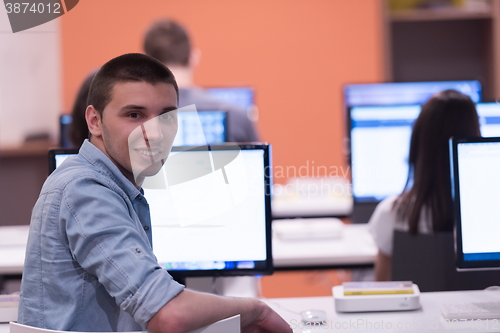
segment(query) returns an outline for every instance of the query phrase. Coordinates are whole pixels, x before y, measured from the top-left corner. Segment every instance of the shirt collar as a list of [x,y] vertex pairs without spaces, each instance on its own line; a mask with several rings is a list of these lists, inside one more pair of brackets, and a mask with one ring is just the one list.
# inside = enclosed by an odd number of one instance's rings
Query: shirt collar
[[134,199],[138,196],[143,196],[143,191],[136,188],[134,184],[124,176],[115,164],[98,148],[88,141],[86,138],[80,149],[79,154],[95,167],[97,171],[105,174],[114,180],[114,182],[118,184],[125,192],[129,198]]

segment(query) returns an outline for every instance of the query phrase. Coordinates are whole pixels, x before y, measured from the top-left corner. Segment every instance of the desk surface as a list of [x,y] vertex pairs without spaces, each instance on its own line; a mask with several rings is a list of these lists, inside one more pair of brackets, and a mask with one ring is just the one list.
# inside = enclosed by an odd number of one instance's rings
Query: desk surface
[[[343,225],[342,236],[338,239],[281,240],[278,236],[273,238],[273,252],[274,264],[276,268],[303,268],[319,266],[336,267],[343,267],[357,265],[368,265],[373,264],[377,251],[376,247],[364,223],[354,225]],[[29,226],[6,226],[0,227],[0,274],[22,274],[25,255],[25,250],[28,234]]]
[[[466,333],[489,332],[500,332],[500,322],[489,320],[475,321],[476,328],[470,328],[470,322],[451,324],[463,326],[451,326],[440,316],[440,305],[444,303],[457,303],[496,301],[500,298],[500,291],[456,291],[454,292],[441,292],[421,293],[421,309],[413,311],[387,312],[357,313],[340,314],[335,311],[333,297],[292,298],[270,299],[263,299],[268,304],[284,318],[292,326],[294,333],[333,332],[433,332],[462,332]],[[327,315],[327,324],[320,327],[308,327],[301,323],[299,312],[311,309],[317,309],[324,310]],[[0,324],[0,333],[9,333],[9,324]]]
[[[296,332],[367,332],[401,332],[405,331],[412,332],[500,332],[500,321],[484,320],[474,322],[476,328],[470,328],[471,322],[454,323],[450,324],[445,321],[440,314],[440,306],[444,303],[460,303],[494,301],[500,300],[500,291],[484,291],[463,291],[422,293],[420,299],[421,309],[412,311],[358,313],[337,313],[335,310],[333,297],[290,298],[272,299],[264,300],[287,321]],[[318,309],[326,311],[327,317],[327,324],[320,327],[308,327],[301,323],[300,311]]]
[[319,239],[297,240],[283,240],[278,237],[273,237],[273,254],[274,264],[276,268],[310,267],[317,266],[340,267],[359,265],[370,265],[374,263],[377,252],[377,248],[369,232],[366,224],[345,224],[342,229],[340,238],[336,239]]

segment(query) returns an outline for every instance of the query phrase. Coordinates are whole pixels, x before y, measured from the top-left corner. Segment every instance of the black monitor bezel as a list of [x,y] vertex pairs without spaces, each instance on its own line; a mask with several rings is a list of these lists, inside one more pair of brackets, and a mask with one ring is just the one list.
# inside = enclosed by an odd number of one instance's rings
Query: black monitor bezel
[[[233,269],[211,270],[169,270],[169,274],[178,281],[184,281],[185,278],[196,277],[211,277],[234,276],[270,275],[274,272],[272,252],[272,230],[271,226],[272,222],[271,199],[271,179],[272,175],[271,170],[271,146],[266,143],[228,143],[221,145],[208,145],[210,150],[227,150],[231,147],[238,146],[242,150],[260,149],[264,151],[264,175],[265,197],[266,249],[266,255],[267,259],[263,262],[262,266],[250,269]],[[173,147],[172,151],[198,150],[203,151],[207,149],[207,146],[196,147],[186,146],[180,147]]]
[[462,227],[461,220],[460,197],[459,171],[458,158],[458,145],[466,143],[484,143],[493,142],[500,143],[500,137],[493,137],[481,138],[478,137],[474,138],[453,138],[449,140],[450,148],[450,162],[451,188],[455,226],[454,230],[455,240],[456,266],[458,270],[485,270],[500,269],[500,260],[480,260],[468,261],[464,260],[464,256],[462,238]]
[[54,149],[50,149],[48,152],[48,156],[49,176],[56,168],[56,155],[74,155],[78,154],[79,150],[80,149],[74,148],[58,148]]

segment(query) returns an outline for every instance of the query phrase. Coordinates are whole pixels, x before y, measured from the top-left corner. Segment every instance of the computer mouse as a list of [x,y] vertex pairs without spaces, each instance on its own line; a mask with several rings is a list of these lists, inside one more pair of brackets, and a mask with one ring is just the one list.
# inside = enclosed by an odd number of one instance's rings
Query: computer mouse
[[307,310],[300,313],[302,317],[303,322],[308,323],[322,323],[326,321],[326,312],[322,310],[319,310],[313,309],[311,310]]

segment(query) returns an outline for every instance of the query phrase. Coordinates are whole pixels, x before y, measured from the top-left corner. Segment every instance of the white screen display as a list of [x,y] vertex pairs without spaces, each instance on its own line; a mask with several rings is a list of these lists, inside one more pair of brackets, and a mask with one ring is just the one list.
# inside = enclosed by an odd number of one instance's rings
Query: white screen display
[[[353,194],[357,201],[379,201],[391,195],[398,195],[403,191],[408,175],[408,157],[412,127],[421,110],[421,105],[403,105],[399,106],[378,106],[354,107],[350,109],[351,125],[351,159]],[[483,137],[493,137],[500,136],[500,104],[494,103],[478,103],[476,107],[479,117],[481,133]]]
[[379,106],[411,104],[424,104],[433,94],[449,89],[456,90],[469,96],[473,102],[477,103],[481,101],[481,84],[477,81],[437,81],[435,82],[408,82],[386,83],[364,84],[355,84],[347,85],[344,89],[345,104],[348,106]]
[[178,130],[173,143],[173,146],[199,146],[209,144],[226,142],[226,134],[227,130],[226,125],[226,120],[227,114],[223,111],[202,111],[198,112],[194,111],[182,111],[178,113]]
[[[247,262],[266,260],[266,224],[264,152],[261,148],[260,149],[241,150],[234,159],[225,157],[226,151],[210,151],[210,160],[206,160],[207,152],[197,151],[172,152],[167,161],[181,154],[190,164],[199,165],[210,170],[205,175],[172,185],[168,169],[164,166],[157,177],[164,180],[165,188],[158,188],[157,184],[150,189],[145,182],[145,196],[150,206],[153,235],[153,249],[159,263],[167,265],[167,269],[181,268],[186,269],[200,269],[202,265],[207,269],[223,268],[223,262],[238,262],[240,266]],[[231,161],[222,168],[217,169],[211,161],[218,158]]]
[[457,147],[458,163],[458,178],[460,190],[460,207],[463,248],[464,254],[500,252],[500,243],[497,238],[500,233],[500,207],[499,203],[500,193],[500,142],[482,142],[480,143],[459,143]]

